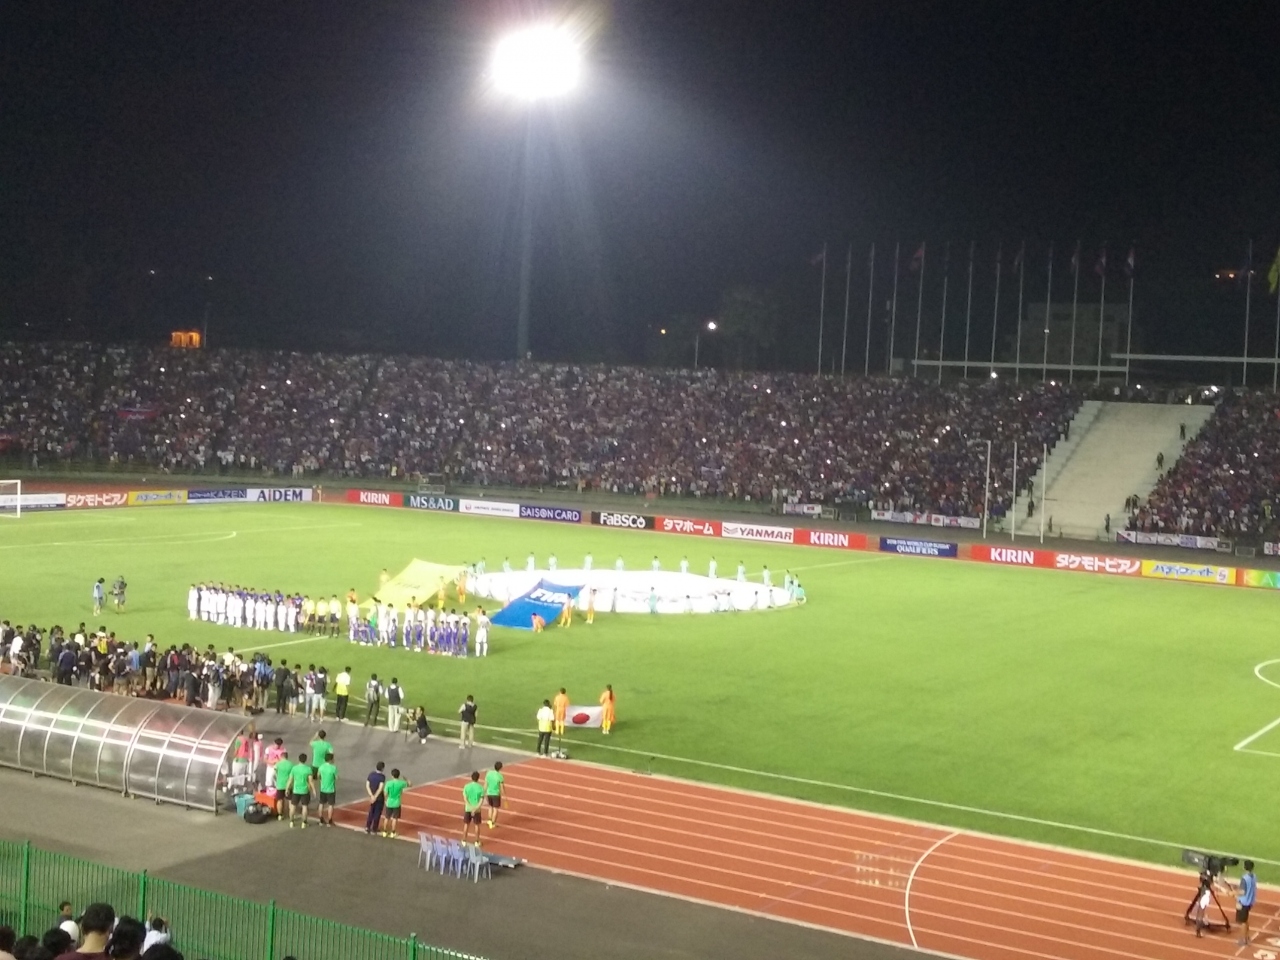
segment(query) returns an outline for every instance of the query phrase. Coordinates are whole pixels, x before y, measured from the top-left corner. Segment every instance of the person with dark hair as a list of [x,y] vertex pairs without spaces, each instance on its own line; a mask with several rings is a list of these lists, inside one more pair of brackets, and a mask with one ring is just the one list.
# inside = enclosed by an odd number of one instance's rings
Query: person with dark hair
[[143,949],[147,932],[142,922],[132,917],[122,916],[117,922],[106,947],[106,956],[112,960],[137,960]]
[[75,944],[68,932],[60,927],[56,927],[47,931],[41,939],[40,943],[56,957],[74,949]]
[[40,941],[33,936],[24,936],[16,940],[12,945],[11,954],[16,960],[25,960],[30,952],[41,945]]
[[160,943],[152,946],[144,951],[140,960],[184,960],[184,955],[167,943]]
[[45,947],[41,944],[37,942],[24,952],[23,960],[55,960],[54,955]]
[[80,937],[80,928],[74,917],[73,904],[68,901],[64,901],[59,904],[59,928],[67,932],[72,941],[72,949],[78,944]]
[[373,772],[368,775],[366,785],[366,792],[370,803],[367,815],[366,826],[366,834],[373,834],[381,832],[380,825],[382,818],[385,802],[385,785],[387,778],[384,772],[385,762],[378,761]]
[[161,917],[151,917],[146,922],[146,936],[143,946],[144,955],[154,946],[171,943],[171,932],[166,921]]
[[107,903],[91,903],[86,908],[80,920],[80,929],[83,939],[79,949],[66,952],[57,960],[106,960],[106,949],[116,918],[115,910]]
[[16,935],[14,929],[9,926],[0,926],[0,960],[13,960],[16,940]]

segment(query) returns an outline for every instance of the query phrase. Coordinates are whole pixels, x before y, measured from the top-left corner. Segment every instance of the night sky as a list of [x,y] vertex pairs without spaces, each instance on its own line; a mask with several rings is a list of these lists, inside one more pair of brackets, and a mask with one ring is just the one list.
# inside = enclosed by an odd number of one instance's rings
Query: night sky
[[515,2],[15,3],[0,11],[0,336],[85,336],[159,342],[170,328],[208,323],[213,344],[366,349],[499,359],[513,354],[522,155],[529,144],[536,198],[532,344],[539,358],[641,360],[656,329],[675,315],[711,316],[728,287],[771,288],[786,306],[786,343],[773,362],[797,367],[810,362],[817,327],[818,251],[829,243],[828,324],[841,322],[845,245],[853,243],[853,329],[865,323],[867,245],[878,242],[877,292],[887,289],[894,240],[908,252],[927,239],[931,257],[924,311],[937,313],[942,245],[951,240],[954,298],[970,239],[979,245],[974,311],[988,325],[996,249],[1027,244],[1027,300],[1042,299],[1048,243],[1056,243],[1056,300],[1069,296],[1069,249],[1084,241],[1081,299],[1097,297],[1092,265],[1105,241],[1117,297],[1127,291],[1121,264],[1131,245],[1137,249],[1136,315],[1143,347],[1157,351],[1240,353],[1244,288],[1211,279],[1215,269],[1244,267],[1247,239],[1255,239],[1255,350],[1270,353],[1275,310],[1264,275],[1280,241],[1280,4],[1058,3],[646,0],[543,9],[593,24],[583,88],[532,116],[492,97],[483,80],[494,38],[534,8]]

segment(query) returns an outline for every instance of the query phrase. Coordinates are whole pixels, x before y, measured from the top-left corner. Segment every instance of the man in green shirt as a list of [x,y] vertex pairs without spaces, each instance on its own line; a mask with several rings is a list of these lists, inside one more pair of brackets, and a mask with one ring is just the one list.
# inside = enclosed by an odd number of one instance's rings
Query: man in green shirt
[[273,784],[276,790],[276,805],[277,819],[282,820],[286,810],[289,794],[290,774],[294,764],[288,757],[288,753],[284,752],[274,767],[275,780]]
[[484,796],[484,788],[480,782],[480,775],[478,771],[472,771],[469,782],[463,786],[464,812],[463,816],[464,826],[462,844],[466,843],[473,824],[475,829],[475,842],[478,846],[480,840],[480,833],[479,828],[483,814],[481,809]]
[[496,826],[503,800],[506,795],[505,786],[505,777],[501,772],[503,765],[501,761],[497,761],[492,769],[486,772],[484,780],[484,788],[485,800],[489,808],[488,827],[493,830]]
[[319,824],[333,826],[332,815],[336,797],[336,788],[338,769],[334,762],[335,756],[331,748],[327,757],[317,768],[317,776],[319,788],[319,797],[318,812]]
[[305,829],[307,822],[307,813],[309,804],[314,787],[314,777],[312,768],[306,762],[307,758],[306,754],[300,754],[298,762],[291,768],[289,776],[290,806],[290,828],[294,827],[294,817],[300,807],[301,813],[301,828]]
[[325,730],[321,729],[318,733],[317,738],[310,743],[310,748],[312,752],[312,762],[317,769],[324,763],[326,759],[332,752],[332,746],[327,740],[327,734]]
[[385,784],[383,790],[386,800],[385,813],[384,815],[387,829],[382,834],[386,837],[394,838],[397,832],[398,824],[401,814],[403,792],[409,785],[408,781],[401,778],[401,771],[397,768],[392,768],[391,777]]

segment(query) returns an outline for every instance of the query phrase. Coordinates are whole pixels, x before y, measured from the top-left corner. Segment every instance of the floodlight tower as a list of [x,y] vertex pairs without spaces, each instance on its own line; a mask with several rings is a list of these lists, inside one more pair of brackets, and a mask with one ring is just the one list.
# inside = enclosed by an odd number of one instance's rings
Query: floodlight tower
[[528,115],[523,163],[524,173],[522,194],[519,298],[517,324],[517,360],[529,355],[529,322],[533,227],[532,219],[534,110],[538,104],[564,97],[579,85],[581,71],[581,45],[570,30],[564,27],[543,24],[524,27],[501,37],[494,50],[490,72],[493,85],[499,93],[524,107]]

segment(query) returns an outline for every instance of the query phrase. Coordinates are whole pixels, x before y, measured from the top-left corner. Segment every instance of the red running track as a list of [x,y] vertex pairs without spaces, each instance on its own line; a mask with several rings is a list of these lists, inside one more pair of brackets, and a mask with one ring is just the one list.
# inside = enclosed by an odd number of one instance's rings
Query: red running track
[[[537,759],[506,766],[510,802],[495,831],[484,830],[484,849],[520,858],[538,867],[862,937],[975,960],[1187,960],[1228,957],[1280,960],[1280,903],[1260,900],[1253,913],[1255,944],[1237,948],[1238,929],[1197,939],[1181,918],[1196,885],[1193,874],[864,813],[580,763]],[[406,791],[401,835],[414,840],[418,830],[455,837],[461,835],[461,778]],[[339,809],[339,822],[362,827],[364,804]]]

